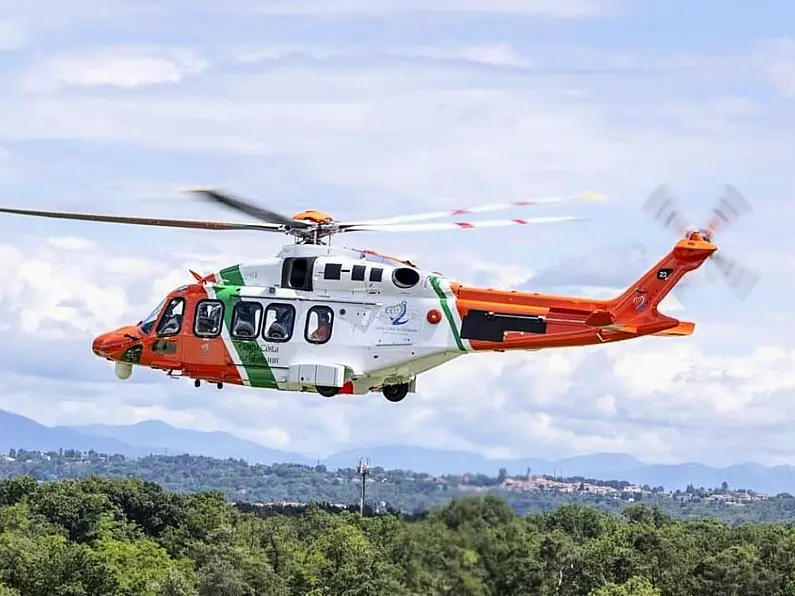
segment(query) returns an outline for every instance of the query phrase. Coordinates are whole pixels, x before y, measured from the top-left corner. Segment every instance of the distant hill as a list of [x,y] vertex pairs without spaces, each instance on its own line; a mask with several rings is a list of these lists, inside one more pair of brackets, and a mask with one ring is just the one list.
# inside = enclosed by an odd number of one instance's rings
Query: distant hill
[[96,424],[84,426],[58,427],[99,438],[111,437],[137,448],[156,447],[161,452],[176,454],[185,453],[210,456],[221,459],[232,458],[267,464],[278,463],[299,463],[307,465],[314,464],[318,461],[299,454],[268,448],[253,442],[238,438],[227,432],[215,432],[199,431],[177,428],[160,421],[144,421],[132,425],[116,426]]
[[69,448],[83,451],[94,450],[101,453],[118,454],[133,456],[141,456],[150,453],[147,449],[135,448],[116,439],[107,437],[93,437],[65,427],[47,427],[28,418],[0,410],[0,451],[7,452],[12,448],[16,449],[21,448],[36,450],[57,450],[61,448]]
[[[752,463],[742,463],[723,468],[715,468],[696,463],[670,464],[646,464],[627,454],[615,453],[602,453],[555,460],[532,458],[509,460],[493,460],[474,453],[400,445],[387,445],[375,447],[344,450],[319,461],[330,469],[354,467],[359,456],[370,457],[372,465],[390,469],[400,469],[436,475],[469,473],[495,476],[502,467],[511,475],[525,474],[529,468],[532,473],[570,477],[579,476],[604,480],[624,480],[642,485],[663,486],[668,490],[683,489],[689,485],[715,487],[726,481],[730,487],[750,489],[770,494],[785,492],[795,494],[795,466],[768,467]],[[47,427],[24,417],[0,411],[0,452],[11,448],[48,449],[70,448],[137,457],[155,453],[203,455],[218,458],[239,458],[254,463],[295,463],[314,465],[319,460],[304,455],[268,448],[225,432],[207,432],[176,428],[161,421],[147,421],[131,425],[115,426],[103,425]]]

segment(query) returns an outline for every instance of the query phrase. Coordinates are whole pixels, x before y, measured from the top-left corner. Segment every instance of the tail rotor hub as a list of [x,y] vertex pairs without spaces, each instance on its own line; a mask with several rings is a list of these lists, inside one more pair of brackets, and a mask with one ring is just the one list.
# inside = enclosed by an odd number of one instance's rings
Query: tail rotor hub
[[[711,211],[707,225],[703,227],[690,226],[674,198],[669,193],[665,186],[659,186],[648,198],[643,209],[648,212],[665,227],[688,240],[712,242],[716,232],[724,229],[744,214],[751,211],[751,205],[735,188],[727,184],[724,191]],[[757,283],[760,276],[758,272],[742,265],[738,261],[721,254],[714,253],[709,260],[717,269],[723,279],[740,298],[746,297]]]
[[700,228],[690,227],[685,234],[685,239],[692,241],[701,241],[712,242],[712,232],[704,228]]

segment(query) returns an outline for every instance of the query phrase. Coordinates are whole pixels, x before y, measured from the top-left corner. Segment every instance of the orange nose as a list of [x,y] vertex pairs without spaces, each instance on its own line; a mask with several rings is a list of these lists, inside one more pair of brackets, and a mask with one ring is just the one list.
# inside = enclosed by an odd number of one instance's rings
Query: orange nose
[[119,351],[119,350],[127,341],[124,336],[115,331],[99,335],[93,340],[92,349],[95,354],[102,357],[111,357],[111,355]]
[[109,334],[105,333],[98,336],[93,340],[92,346],[92,350],[96,356],[106,356]]

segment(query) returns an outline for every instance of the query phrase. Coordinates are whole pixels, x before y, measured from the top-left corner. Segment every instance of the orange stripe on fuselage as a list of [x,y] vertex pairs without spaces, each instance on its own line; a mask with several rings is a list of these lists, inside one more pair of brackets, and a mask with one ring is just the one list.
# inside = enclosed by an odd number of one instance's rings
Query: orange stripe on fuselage
[[193,333],[197,303],[210,297],[202,284],[193,284],[180,291],[169,293],[166,303],[175,298],[180,297],[185,299],[182,328],[178,335],[159,339],[177,344],[177,353],[173,355],[155,352],[152,348],[158,340],[153,331],[150,336],[142,338],[143,350],[140,365],[162,370],[180,371],[183,375],[215,383],[219,382],[242,385],[243,381],[234,362],[221,337],[209,338],[196,337]]
[[234,357],[227,348],[222,337],[208,338],[197,337],[193,332],[196,312],[196,305],[202,300],[211,298],[203,285],[193,284],[185,290],[186,303],[185,320],[180,338],[182,343],[181,358],[184,368],[184,373],[191,378],[198,378],[211,382],[220,382],[243,385],[243,381],[237,367],[234,362]]

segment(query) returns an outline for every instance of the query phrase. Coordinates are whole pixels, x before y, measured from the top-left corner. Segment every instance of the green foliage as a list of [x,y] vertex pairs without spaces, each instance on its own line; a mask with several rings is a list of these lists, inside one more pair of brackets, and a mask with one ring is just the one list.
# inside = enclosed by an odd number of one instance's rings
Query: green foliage
[[659,507],[632,504],[617,516],[582,504],[568,504],[548,512],[520,516],[506,503],[492,494],[477,498],[457,498],[423,516],[385,515],[363,517],[349,511],[313,505],[303,510],[251,507],[245,511],[226,503],[219,492],[171,493],[145,481],[91,477],[42,483],[23,478],[0,481],[0,596],[67,596],[101,594],[124,596],[305,596],[453,595],[472,596],[712,596],[795,595],[795,527],[774,524],[732,527],[715,520],[673,520]]
[[626,583],[618,584],[611,582],[602,587],[591,592],[589,596],[660,596],[660,590],[654,587],[649,580],[643,577],[632,576]]
[[[17,477],[15,483],[6,486],[0,494],[0,505],[15,503],[35,490],[36,481],[98,476],[124,480],[140,489],[127,491],[124,484],[104,484],[105,480],[95,480],[112,504],[137,523],[146,518],[152,525],[145,530],[155,537],[181,523],[175,516],[183,513],[174,508],[173,492],[200,492],[217,491],[224,499],[239,503],[300,502],[355,503],[359,497],[359,480],[354,469],[329,470],[324,467],[293,464],[260,465],[234,459],[223,460],[199,456],[154,456],[130,460],[123,456],[68,450],[44,453],[11,449],[7,459],[0,455],[0,478]],[[501,481],[508,480],[506,470],[496,470],[493,477],[480,474],[436,477],[403,470],[386,470],[376,466],[370,470],[367,486],[368,503],[409,513],[422,512],[470,495],[473,488],[496,496],[520,514],[550,512],[565,504],[585,504],[617,514],[630,502],[658,509],[664,516],[680,519],[718,518],[733,525],[776,521],[795,522],[795,498],[785,492],[769,499],[749,491],[730,492],[728,486],[709,490],[702,487],[668,493],[661,487],[641,491],[624,480],[598,480],[582,477],[566,478],[575,491],[565,492],[552,488],[541,490],[506,490]],[[586,485],[613,491],[606,494],[581,489]]]
[[[184,520],[175,517],[186,513],[176,507],[172,491],[185,493],[215,491],[226,500],[239,503],[322,502],[348,505],[358,501],[360,484],[355,469],[329,470],[322,466],[305,466],[294,464],[261,465],[233,459],[223,460],[200,456],[153,456],[137,459],[67,450],[45,453],[13,449],[11,458],[0,457],[0,478],[15,477],[14,482],[5,486],[0,494],[0,506],[13,504],[36,490],[36,481],[95,477],[94,484],[117,509],[140,526],[144,519],[152,526],[144,528],[150,535],[160,537],[170,528],[181,526]],[[367,483],[368,504],[408,513],[422,512],[471,495],[473,489],[493,495],[520,514],[551,512],[566,504],[586,504],[617,515],[631,502],[641,507],[636,513],[676,519],[716,518],[733,525],[766,522],[795,522],[795,498],[786,493],[766,499],[749,491],[731,492],[728,486],[709,490],[702,487],[668,493],[661,487],[642,491],[621,480],[598,480],[581,477],[567,478],[575,492],[563,492],[555,489],[535,490],[507,490],[501,483],[507,479],[507,470],[495,470],[495,477],[472,473],[465,478],[451,475],[438,478],[425,474],[373,467]],[[86,520],[87,528],[70,527],[69,531],[88,532],[96,531],[98,521]],[[606,494],[577,489],[585,484],[615,491]],[[120,483],[107,484],[109,478],[125,480]],[[74,505],[64,515],[74,515],[77,510]]]

